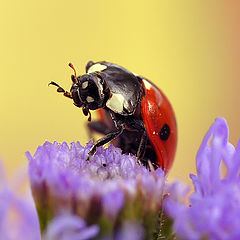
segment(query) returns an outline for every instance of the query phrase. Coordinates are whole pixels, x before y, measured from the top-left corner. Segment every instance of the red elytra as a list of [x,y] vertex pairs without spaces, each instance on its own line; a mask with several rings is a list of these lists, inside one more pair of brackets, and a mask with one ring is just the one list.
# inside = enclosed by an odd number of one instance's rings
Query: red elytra
[[[143,121],[148,134],[148,136],[154,148],[157,155],[157,163],[159,167],[160,167],[167,173],[171,166],[173,162],[176,150],[177,142],[177,128],[175,116],[173,109],[170,103],[167,98],[160,89],[159,89],[145,80],[144,79],[143,83],[145,91],[145,95],[142,100],[142,109],[141,107]],[[170,133],[169,138],[165,141],[161,141],[159,134],[164,124],[168,124],[170,128]]]

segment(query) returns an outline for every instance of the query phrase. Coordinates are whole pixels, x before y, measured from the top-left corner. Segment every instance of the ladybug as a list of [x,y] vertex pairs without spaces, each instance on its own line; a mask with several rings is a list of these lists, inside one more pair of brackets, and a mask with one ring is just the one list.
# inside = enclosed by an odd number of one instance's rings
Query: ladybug
[[[120,147],[124,153],[131,153],[137,156],[143,164],[147,166],[149,159],[154,167],[160,167],[167,173],[173,162],[177,143],[177,129],[175,117],[173,109],[169,101],[162,91],[154,84],[142,76],[135,74],[120,66],[106,61],[95,62],[89,61],[86,66],[86,74],[79,76],[76,75],[76,71],[71,63],[68,65],[73,69],[75,74],[71,76],[72,82],[72,86],[69,93],[53,81],[48,85],[54,85],[58,87],[57,91],[62,93],[67,97],[73,100],[74,105],[82,109],[84,115],[89,117],[88,129],[92,132],[96,132],[105,136],[95,142],[89,153],[89,159],[96,151],[97,147],[101,146],[111,141],[116,147]],[[91,117],[90,110],[97,110],[98,117],[98,121],[91,121]]]

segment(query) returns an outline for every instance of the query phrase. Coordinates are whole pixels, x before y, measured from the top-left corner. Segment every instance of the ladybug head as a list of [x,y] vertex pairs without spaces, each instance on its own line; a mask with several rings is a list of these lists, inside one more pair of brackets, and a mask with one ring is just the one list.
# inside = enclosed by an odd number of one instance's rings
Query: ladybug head
[[83,113],[85,116],[89,115],[89,119],[87,120],[91,121],[91,115],[89,110],[95,110],[101,108],[105,106],[106,102],[109,98],[110,94],[110,92],[105,83],[105,82],[100,74],[100,73],[95,72],[76,77],[76,72],[72,64],[69,64],[70,67],[74,69],[75,75],[72,75],[71,79],[72,77],[73,84],[70,91],[75,106],[80,107],[82,107]]
[[84,114],[87,115],[88,110],[94,110],[100,108],[101,108],[105,105],[107,98],[108,95],[106,90],[106,86],[100,74],[95,72],[90,74],[86,74],[81,76],[76,77],[76,72],[72,64],[70,62],[69,66],[74,70],[75,75],[72,75],[71,77],[73,84],[70,91],[75,105],[78,107],[82,107],[83,109]]
[[86,74],[78,78],[79,95],[83,105],[87,107],[88,109],[93,110],[104,107],[108,98],[109,98],[109,91],[106,90],[109,88],[107,88],[105,83],[100,74],[99,74],[95,72],[94,73]]
[[66,91],[56,83],[54,82],[50,82],[49,85],[54,85],[58,87],[57,91],[62,93],[67,97],[73,99],[74,103],[74,105],[78,107],[82,107],[84,115],[90,115],[89,109],[90,110],[96,110],[96,109],[104,107],[106,102],[109,98],[110,94],[110,92],[105,83],[105,82],[100,74],[100,73],[95,72],[76,77],[76,72],[72,64],[70,62],[69,66],[73,69],[75,74],[71,76],[72,82],[73,82],[72,86],[70,90],[70,93]]

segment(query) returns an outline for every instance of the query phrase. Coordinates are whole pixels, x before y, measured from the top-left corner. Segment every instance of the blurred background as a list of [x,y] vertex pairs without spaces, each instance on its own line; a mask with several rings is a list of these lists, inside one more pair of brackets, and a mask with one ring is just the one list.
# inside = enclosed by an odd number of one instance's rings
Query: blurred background
[[195,156],[204,135],[217,116],[223,116],[228,122],[230,130],[230,139],[235,146],[240,136],[239,122],[240,118],[240,96],[239,92],[240,62],[240,40],[239,21],[240,3],[236,1],[166,1],[152,0],[144,1],[138,0],[130,1],[94,0],[90,1],[72,0],[66,1],[56,0],[46,1],[15,0],[0,2],[0,115],[0,155],[10,173],[27,161],[25,155],[26,150],[34,153],[37,147],[47,141],[80,141],[84,145],[88,140],[85,124],[87,119],[78,108],[74,107],[72,101],[65,98],[56,92],[56,88],[46,86],[51,81],[55,81],[68,90],[71,85],[70,75],[74,72],[68,66],[69,61],[73,63],[79,75],[84,73],[86,63],[90,60],[97,61],[104,60],[116,63],[148,78],[158,85],[167,95],[175,110],[179,132],[178,148],[175,161],[168,177],[189,181],[189,173],[195,173]]

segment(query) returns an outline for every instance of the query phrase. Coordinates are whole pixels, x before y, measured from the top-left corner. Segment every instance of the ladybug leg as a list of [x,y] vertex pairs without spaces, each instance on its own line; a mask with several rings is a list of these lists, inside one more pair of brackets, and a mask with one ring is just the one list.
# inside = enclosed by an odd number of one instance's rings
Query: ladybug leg
[[105,123],[98,121],[92,121],[94,122],[89,122],[88,124],[88,128],[90,132],[91,133],[95,131],[95,132],[105,135],[109,134],[111,131],[107,126]]
[[96,151],[97,147],[99,147],[109,142],[117,137],[122,133],[124,129],[123,125],[121,125],[117,131],[110,133],[105,136],[97,141],[93,146],[91,149],[88,154],[88,159],[86,160],[88,160],[93,156]]
[[66,91],[56,83],[52,81],[47,85],[50,86],[48,85],[53,85],[57,87],[58,87],[57,90],[57,92],[62,93],[63,93],[64,96],[69,98],[72,99],[72,94]]
[[94,122],[90,122],[87,124],[88,128],[88,134],[90,140],[91,138],[94,142],[93,132],[99,133],[105,135],[109,134],[111,131],[104,122],[98,121],[92,121]]
[[145,153],[147,142],[148,138],[147,136],[147,132],[145,129],[142,135],[140,143],[138,149],[137,154],[137,158],[141,159],[144,155]]

